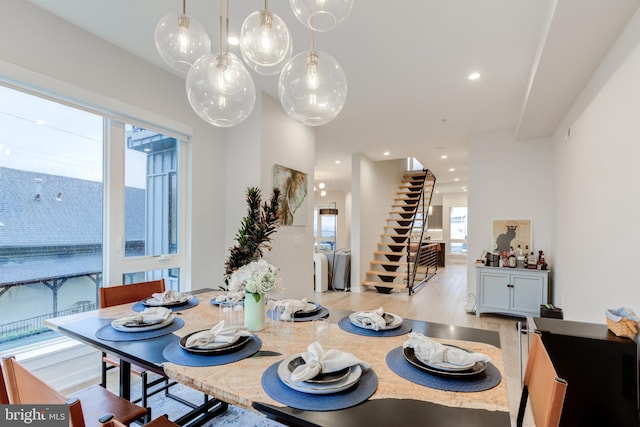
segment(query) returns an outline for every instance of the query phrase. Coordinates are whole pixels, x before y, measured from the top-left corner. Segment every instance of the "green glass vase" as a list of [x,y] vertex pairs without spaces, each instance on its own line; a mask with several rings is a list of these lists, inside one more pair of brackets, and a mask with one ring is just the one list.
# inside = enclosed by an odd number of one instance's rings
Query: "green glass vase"
[[248,331],[254,332],[263,330],[265,327],[265,297],[257,293],[253,293],[245,292],[244,309],[244,323]]

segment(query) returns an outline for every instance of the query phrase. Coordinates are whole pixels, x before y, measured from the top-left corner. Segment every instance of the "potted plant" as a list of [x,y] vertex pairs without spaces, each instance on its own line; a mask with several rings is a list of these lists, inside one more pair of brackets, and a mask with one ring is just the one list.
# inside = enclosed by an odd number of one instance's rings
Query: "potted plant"
[[250,330],[260,330],[264,328],[264,294],[269,291],[276,285],[278,269],[262,260],[263,250],[271,250],[270,242],[273,234],[277,231],[280,224],[280,189],[274,188],[269,202],[262,202],[260,189],[256,187],[249,187],[246,192],[247,208],[247,214],[243,219],[235,239],[237,243],[229,249],[229,255],[225,262],[225,286],[232,292],[245,291],[245,326]]

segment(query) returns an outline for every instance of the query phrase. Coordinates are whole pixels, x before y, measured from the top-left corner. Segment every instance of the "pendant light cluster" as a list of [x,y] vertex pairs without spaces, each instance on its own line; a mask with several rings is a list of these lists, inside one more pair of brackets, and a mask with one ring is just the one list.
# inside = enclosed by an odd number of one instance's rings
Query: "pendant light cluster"
[[[356,0],[289,0],[294,14],[301,23],[311,30],[310,51],[300,53],[292,57],[293,45],[289,31],[282,19],[268,9],[268,0],[264,0],[264,8],[249,15],[242,25],[240,43],[241,55],[247,65],[258,74],[269,76],[280,74],[278,84],[278,94],[284,110],[294,119],[310,126],[318,126],[329,122],[339,114],[346,100],[347,87],[345,74],[338,62],[328,54],[316,51],[314,46],[315,32],[329,31],[346,18]],[[223,2],[220,0],[220,44],[217,56],[211,53],[211,43],[202,25],[186,14],[186,0],[183,0],[183,11],[181,15],[169,14],[162,18],[157,25],[155,35],[156,47],[161,57],[172,67],[187,75],[186,82],[187,97],[194,111],[205,121],[219,127],[235,126],[245,120],[251,113],[255,105],[256,96],[254,82],[248,70],[237,56],[229,52],[228,44],[229,22],[229,0],[226,3],[226,30],[223,38]]]

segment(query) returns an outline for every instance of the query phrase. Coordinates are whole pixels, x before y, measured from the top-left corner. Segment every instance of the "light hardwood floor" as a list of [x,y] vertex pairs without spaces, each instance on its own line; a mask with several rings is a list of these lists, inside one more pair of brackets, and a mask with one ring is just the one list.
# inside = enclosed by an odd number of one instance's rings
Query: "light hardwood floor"
[[[406,318],[499,331],[500,336],[512,423],[514,426],[521,393],[519,339],[516,323],[518,319],[513,317],[488,314],[482,314],[479,318],[464,311],[468,300],[466,265],[451,263],[445,268],[439,269],[437,274],[410,297],[406,291],[395,290],[389,294],[379,293],[374,289],[357,292],[330,291],[313,295],[315,300],[325,306],[340,309],[354,310],[373,309],[380,307]],[[527,336],[522,334],[522,345],[523,357],[526,362]],[[526,414],[525,425],[533,425],[530,414]]]

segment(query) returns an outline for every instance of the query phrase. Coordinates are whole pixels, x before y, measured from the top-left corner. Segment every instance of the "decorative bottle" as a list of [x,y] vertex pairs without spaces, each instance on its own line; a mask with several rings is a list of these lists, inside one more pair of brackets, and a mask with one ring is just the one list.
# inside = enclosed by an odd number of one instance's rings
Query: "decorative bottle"
[[513,248],[513,247],[510,248],[509,261],[509,267],[511,268],[515,268],[517,265],[517,259],[514,253]]
[[516,267],[519,268],[524,268],[525,266],[525,256],[520,245],[517,246],[516,259]]

